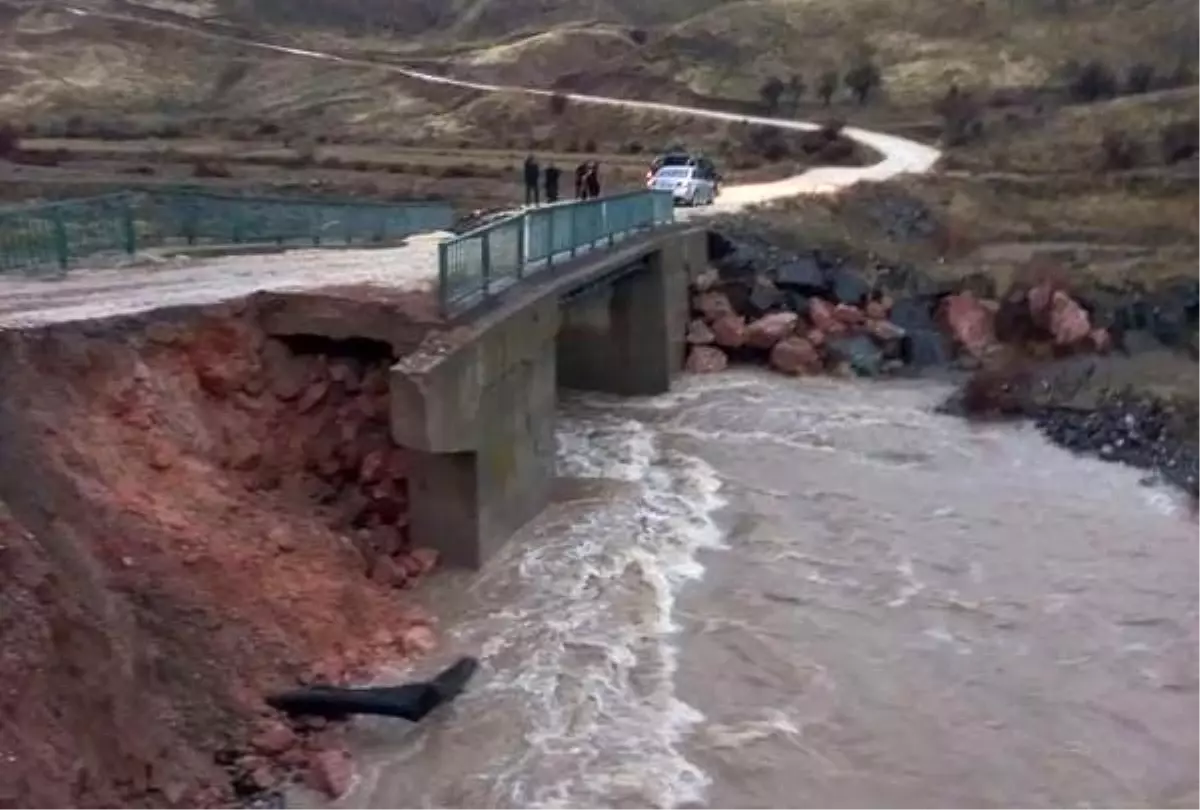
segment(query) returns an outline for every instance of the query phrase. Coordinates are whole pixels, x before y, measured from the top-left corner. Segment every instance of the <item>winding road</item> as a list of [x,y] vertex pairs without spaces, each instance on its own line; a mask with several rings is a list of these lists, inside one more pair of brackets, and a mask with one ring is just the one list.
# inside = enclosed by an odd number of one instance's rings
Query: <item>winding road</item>
[[[819,167],[779,181],[725,187],[717,205],[707,210],[723,212],[803,194],[829,193],[861,181],[881,181],[906,173],[923,173],[931,170],[942,155],[939,150],[906,138],[847,126],[842,131],[845,136],[881,154],[884,159],[867,167]],[[91,16],[181,31],[200,37],[302,58],[391,71],[418,81],[486,92],[506,92],[548,97],[558,91],[535,88],[478,82],[434,74],[394,64],[216,34],[161,20],[150,20],[124,15],[93,12],[68,6],[67,11],[78,16]],[[566,97],[573,103],[620,107],[732,122],[741,122],[795,131],[812,131],[819,128],[819,124],[782,118],[754,116],[658,102],[615,98],[566,92]]]
[[[373,286],[395,292],[432,290],[437,278],[437,245],[442,233],[416,236],[401,247],[384,249],[294,250],[268,255],[237,255],[205,260],[76,270],[51,282],[20,277],[0,278],[0,328],[20,328],[44,323],[91,319],[172,306],[205,304],[236,298],[262,290],[301,290],[350,285]],[[880,181],[902,174],[928,172],[941,156],[938,150],[904,138],[848,127],[842,133],[883,155],[882,161],[866,167],[819,167],[779,181],[727,186],[715,206],[681,211],[682,219],[730,212],[752,205],[804,194],[829,193],[861,181]],[[416,80],[488,92],[504,92],[548,96],[554,91],[460,80],[395,65],[216,34],[174,23],[67,7],[68,13],[171,29],[201,37],[303,58],[392,71]],[[817,123],[753,116],[662,103],[568,93],[571,102],[649,110],[674,115],[743,122],[800,131],[815,130]]]

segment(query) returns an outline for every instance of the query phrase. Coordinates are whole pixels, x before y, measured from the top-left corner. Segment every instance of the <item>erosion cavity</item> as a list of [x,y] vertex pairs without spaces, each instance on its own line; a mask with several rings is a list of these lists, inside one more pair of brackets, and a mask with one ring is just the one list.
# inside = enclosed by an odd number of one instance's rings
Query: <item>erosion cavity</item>
[[381,663],[430,649],[432,632],[408,589],[435,564],[434,556],[408,543],[407,455],[389,440],[387,370],[430,326],[385,304],[322,296],[258,296],[234,304],[0,333],[0,634],[1,656],[0,803],[18,806],[203,806],[231,802],[237,793],[268,791],[327,762],[338,730],[275,729],[263,744],[263,692],[298,682],[342,682]]

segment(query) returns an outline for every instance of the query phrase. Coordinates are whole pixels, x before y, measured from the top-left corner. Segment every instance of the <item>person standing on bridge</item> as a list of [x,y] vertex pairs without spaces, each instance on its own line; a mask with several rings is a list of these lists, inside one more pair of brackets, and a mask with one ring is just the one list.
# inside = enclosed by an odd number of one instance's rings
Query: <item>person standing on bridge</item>
[[599,167],[597,161],[593,160],[589,162],[586,176],[587,194],[588,198],[596,198],[600,196],[601,191],[599,175]]
[[536,205],[540,203],[539,194],[540,168],[532,152],[527,157],[524,164],[525,205]]
[[559,184],[561,172],[553,163],[549,163],[544,171],[544,178],[545,198],[547,203],[556,203],[559,199]]
[[587,199],[587,191],[586,178],[588,166],[587,162],[581,162],[576,167],[574,172],[575,188],[575,199],[580,200]]

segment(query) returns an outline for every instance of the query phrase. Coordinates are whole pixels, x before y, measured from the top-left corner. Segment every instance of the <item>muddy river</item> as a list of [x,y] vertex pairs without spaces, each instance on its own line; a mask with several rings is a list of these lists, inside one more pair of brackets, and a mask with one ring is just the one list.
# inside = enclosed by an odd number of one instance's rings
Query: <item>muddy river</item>
[[925,383],[863,384],[825,380],[796,381],[747,372],[686,380],[670,395],[641,401],[569,396],[560,413],[560,490],[555,504],[481,575],[443,575],[428,598],[447,630],[445,647],[414,674],[424,674],[463,653],[479,656],[483,667],[472,691],[421,725],[359,720],[353,735],[361,773],[344,807],[1197,806],[1197,529],[1183,504],[1130,469],[1073,457],[1019,425],[973,426],[931,411],[945,391]]

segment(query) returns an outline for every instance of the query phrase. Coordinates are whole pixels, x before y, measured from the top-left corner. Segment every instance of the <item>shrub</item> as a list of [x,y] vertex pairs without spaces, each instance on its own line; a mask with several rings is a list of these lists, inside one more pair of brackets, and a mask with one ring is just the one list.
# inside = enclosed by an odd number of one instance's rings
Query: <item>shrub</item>
[[839,76],[836,70],[826,70],[821,76],[816,89],[818,95],[821,99],[824,106],[829,106],[832,98],[839,84]]
[[759,95],[763,105],[767,112],[773,112],[778,108],[781,97],[785,90],[785,85],[783,81],[777,77],[773,76],[765,80],[759,88]]
[[1172,122],[1164,126],[1160,135],[1160,147],[1163,162],[1169,165],[1193,158],[1200,152],[1198,145],[1198,130],[1200,130],[1200,121],[1194,118],[1189,120]]
[[1141,61],[1130,66],[1126,74],[1125,87],[1125,92],[1131,94],[1141,94],[1149,92],[1154,88],[1155,80],[1155,71],[1152,65]]
[[633,28],[628,31],[628,36],[631,41],[637,45],[645,45],[648,40],[648,33],[646,30],[639,28]]
[[20,138],[16,129],[9,124],[0,125],[0,159],[9,159],[20,152]]
[[1105,133],[1101,141],[1102,159],[1102,168],[1109,170],[1126,170],[1136,167],[1141,161],[1141,148],[1137,142],[1124,133],[1111,131]]
[[860,105],[866,104],[870,95],[882,82],[882,75],[878,67],[868,59],[864,59],[848,70],[843,78],[844,84],[855,96]]
[[1069,80],[1068,91],[1072,99],[1079,102],[1091,102],[1111,98],[1116,95],[1118,87],[1117,79],[1113,72],[1100,60],[1091,60],[1080,67],[1074,77]]

